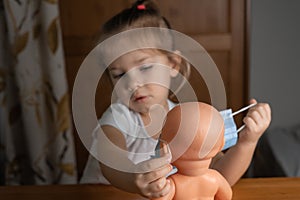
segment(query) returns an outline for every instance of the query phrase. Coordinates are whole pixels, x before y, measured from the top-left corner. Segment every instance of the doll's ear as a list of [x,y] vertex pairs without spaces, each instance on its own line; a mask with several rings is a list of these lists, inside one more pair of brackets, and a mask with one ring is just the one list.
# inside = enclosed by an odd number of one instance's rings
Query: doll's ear
[[182,61],[181,55],[180,51],[176,50],[175,50],[173,54],[170,57],[172,63],[171,76],[172,78],[173,76],[173,78],[177,76],[180,70],[181,65]]

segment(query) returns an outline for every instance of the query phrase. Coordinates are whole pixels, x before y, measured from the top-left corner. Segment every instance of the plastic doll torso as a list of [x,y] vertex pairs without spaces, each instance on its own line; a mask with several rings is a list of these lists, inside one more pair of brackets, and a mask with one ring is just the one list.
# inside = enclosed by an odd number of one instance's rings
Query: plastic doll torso
[[175,185],[176,191],[174,195],[173,200],[180,200],[184,199],[193,200],[209,200],[220,199],[224,200],[227,199],[231,199],[231,189],[229,185],[226,181],[223,176],[222,176],[215,170],[210,169],[206,169],[204,174],[197,176],[188,176],[180,174],[174,174],[171,178]]

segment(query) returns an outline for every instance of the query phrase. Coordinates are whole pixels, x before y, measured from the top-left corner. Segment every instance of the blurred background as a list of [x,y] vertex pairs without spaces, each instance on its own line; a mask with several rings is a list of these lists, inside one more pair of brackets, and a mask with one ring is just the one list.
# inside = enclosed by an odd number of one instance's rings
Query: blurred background
[[277,0],[266,0],[262,1],[256,0],[251,0],[251,13],[249,33],[250,33],[249,86],[250,90],[249,95],[257,98],[261,101],[269,102],[272,108],[272,121],[270,127],[262,139],[255,156],[254,161],[252,175],[257,176],[300,176],[300,159],[296,152],[300,152],[300,119],[298,115],[300,111],[300,107],[299,103],[300,97],[299,89],[300,85],[300,80],[298,77],[300,74],[300,41],[299,37],[300,31],[300,26],[298,25],[300,21],[299,14],[300,2],[296,0],[289,1]]
[[[103,23],[116,13],[131,5],[134,0],[90,0],[86,1],[76,0],[42,0],[36,1],[2,0],[0,4],[0,96],[1,100],[0,113],[0,184],[12,185],[17,184],[51,184],[76,183],[82,174],[88,153],[81,141],[72,122],[71,99],[73,85],[79,68],[84,59],[96,44],[95,39]],[[272,110],[272,123],[260,141],[252,163],[244,177],[286,176],[300,176],[300,159],[295,155],[300,149],[300,105],[299,80],[300,64],[299,58],[300,46],[299,34],[300,4],[299,0],[188,0],[165,0],[156,1],[163,15],[170,21],[172,28],[193,38],[205,48],[216,64],[223,78],[227,96],[227,107],[236,110],[247,105],[250,98],[255,98],[259,101],[270,103]],[[100,80],[95,98],[96,112],[99,118],[109,104],[111,88],[108,77],[104,75]],[[190,82],[196,93],[199,101],[210,102],[209,94],[205,83],[200,75],[193,70]],[[237,124],[241,126],[243,114],[236,117]]]

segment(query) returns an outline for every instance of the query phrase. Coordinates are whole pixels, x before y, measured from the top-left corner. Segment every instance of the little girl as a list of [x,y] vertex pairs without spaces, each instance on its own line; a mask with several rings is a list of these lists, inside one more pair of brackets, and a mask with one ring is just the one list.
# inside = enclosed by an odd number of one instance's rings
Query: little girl
[[[90,155],[80,183],[94,183],[111,184],[118,188],[129,192],[136,193],[148,198],[156,198],[166,195],[170,190],[170,183],[166,180],[167,175],[172,169],[170,162],[171,156],[168,150],[164,147],[164,154],[158,158],[153,158],[159,137],[159,128],[166,113],[176,105],[169,98],[169,89],[173,79],[180,74],[187,77],[189,73],[189,64],[181,58],[176,50],[172,53],[158,49],[139,49],[122,55],[111,63],[108,67],[108,71],[116,92],[118,100],[110,106],[102,116],[94,133],[96,135],[100,128],[111,143],[98,145],[96,151],[106,154],[109,161],[102,163]],[[257,103],[254,99],[249,102],[257,104],[248,111],[243,121],[246,126],[239,134],[238,143],[225,152],[216,156],[211,164],[211,168],[218,170],[230,184],[234,185],[247,169],[252,158],[258,140],[269,125],[271,118],[271,111],[269,105],[264,103]],[[151,27],[166,28],[170,29],[170,25],[150,0],[139,0],[128,9],[124,10],[105,23],[102,32],[103,38],[107,38],[121,32],[137,28]],[[115,167],[114,163],[120,163],[120,168]]]

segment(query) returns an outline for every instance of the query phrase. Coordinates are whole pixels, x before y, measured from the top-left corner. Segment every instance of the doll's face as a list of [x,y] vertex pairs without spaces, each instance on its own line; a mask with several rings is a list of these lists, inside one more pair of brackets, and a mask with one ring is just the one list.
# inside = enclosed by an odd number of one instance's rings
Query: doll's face
[[131,109],[140,113],[145,113],[149,112],[150,107],[156,104],[161,105],[167,109],[167,102],[171,78],[176,76],[178,72],[178,64],[172,61],[164,54],[156,50],[152,50],[137,50],[126,54],[120,57],[111,64],[108,69],[114,86],[114,91],[123,104],[127,105]]

